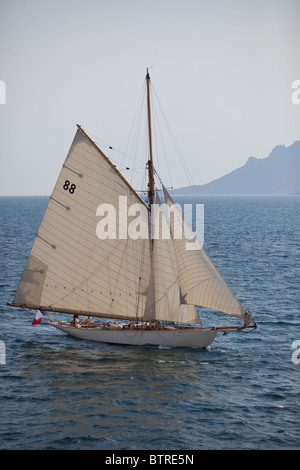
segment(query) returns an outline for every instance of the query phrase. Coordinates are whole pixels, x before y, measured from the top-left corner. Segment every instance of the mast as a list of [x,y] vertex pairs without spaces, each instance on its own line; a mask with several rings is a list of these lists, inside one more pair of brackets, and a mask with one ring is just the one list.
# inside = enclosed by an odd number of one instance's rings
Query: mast
[[151,210],[151,206],[154,202],[155,189],[154,186],[154,170],[153,166],[152,147],[152,143],[151,120],[150,97],[150,77],[149,72],[147,67],[146,81],[147,83],[147,99],[148,121],[149,143],[149,154],[148,167],[149,189],[148,193],[149,195],[149,202],[150,212]]

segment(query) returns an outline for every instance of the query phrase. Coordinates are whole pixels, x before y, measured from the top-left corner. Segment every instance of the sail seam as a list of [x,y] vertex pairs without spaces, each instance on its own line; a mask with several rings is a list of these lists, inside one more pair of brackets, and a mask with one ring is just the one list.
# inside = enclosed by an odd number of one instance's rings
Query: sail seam
[[[97,269],[106,261],[107,261],[113,252],[115,248],[114,243],[113,246],[108,250],[106,250],[104,255],[102,255],[102,262],[98,262],[96,270]],[[74,255],[72,251],[67,251],[65,248],[64,252],[70,255],[70,258],[61,254],[61,257],[70,262],[73,264]],[[86,244],[82,243],[81,243],[77,241],[78,244],[82,246],[83,250],[81,251],[76,251],[84,255],[84,248],[86,248]],[[129,263],[129,260],[128,262],[128,266],[134,268],[134,263]],[[125,240],[123,240],[124,247],[125,249]],[[49,242],[47,242],[49,245],[53,247]],[[81,263],[80,259],[77,264]],[[58,238],[57,236],[57,240],[60,240],[59,236]],[[72,240],[72,237],[70,237],[70,240]],[[39,238],[41,238],[42,239],[43,238],[39,236]]]

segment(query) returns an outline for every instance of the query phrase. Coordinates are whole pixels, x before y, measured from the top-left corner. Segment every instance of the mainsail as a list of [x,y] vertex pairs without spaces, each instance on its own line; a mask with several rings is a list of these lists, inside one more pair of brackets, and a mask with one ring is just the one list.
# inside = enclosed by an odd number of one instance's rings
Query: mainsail
[[[50,199],[13,301],[14,304],[60,311],[98,313],[115,318],[123,318],[142,319],[144,314],[150,271],[150,238],[133,240],[129,237],[100,240],[96,237],[97,218],[97,208],[99,204],[108,204],[117,209],[119,202],[119,196],[126,196],[128,205],[144,203],[115,167],[79,126]],[[119,226],[119,218],[115,217],[117,234],[125,228]]]

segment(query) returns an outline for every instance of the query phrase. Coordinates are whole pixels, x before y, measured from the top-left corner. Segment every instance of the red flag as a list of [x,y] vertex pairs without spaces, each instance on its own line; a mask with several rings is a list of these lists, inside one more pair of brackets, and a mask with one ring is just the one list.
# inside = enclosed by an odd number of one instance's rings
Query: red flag
[[34,319],[32,323],[32,325],[40,324],[42,319],[43,315],[40,311],[38,311],[35,318]]

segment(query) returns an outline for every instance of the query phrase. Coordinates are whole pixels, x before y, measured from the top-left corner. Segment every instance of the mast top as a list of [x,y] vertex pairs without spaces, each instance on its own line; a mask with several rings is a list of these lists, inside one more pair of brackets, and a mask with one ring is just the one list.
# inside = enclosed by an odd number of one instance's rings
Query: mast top
[[148,67],[147,69],[146,79],[147,83],[147,100],[148,118],[148,122],[149,144],[149,152],[148,171],[148,175],[149,181],[148,185],[149,189],[148,191],[149,199],[149,204],[150,210],[151,212],[151,207],[154,202],[155,189],[154,178],[153,158],[152,153],[152,139],[151,122],[151,118],[150,95],[150,77]]

